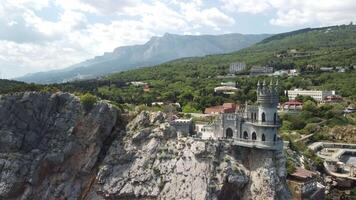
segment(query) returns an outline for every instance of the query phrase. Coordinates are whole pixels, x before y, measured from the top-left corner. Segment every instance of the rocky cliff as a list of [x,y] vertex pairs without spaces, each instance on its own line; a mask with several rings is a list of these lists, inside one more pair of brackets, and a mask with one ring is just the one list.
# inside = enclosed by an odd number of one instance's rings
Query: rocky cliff
[[0,199],[82,199],[93,200],[118,199],[291,199],[285,181],[285,159],[282,152],[265,151],[234,146],[216,141],[205,141],[187,137],[178,138],[174,128],[167,123],[165,114],[142,112],[125,126],[120,114],[115,108],[104,102],[98,102],[91,111],[85,112],[76,96],[65,93],[48,94],[28,92],[9,96],[0,96]]

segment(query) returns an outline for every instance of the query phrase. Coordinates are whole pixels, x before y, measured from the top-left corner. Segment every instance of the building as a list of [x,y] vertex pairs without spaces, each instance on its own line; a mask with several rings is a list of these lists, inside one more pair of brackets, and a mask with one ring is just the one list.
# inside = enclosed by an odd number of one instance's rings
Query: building
[[147,83],[138,81],[134,81],[129,83],[135,86],[142,86],[149,85]]
[[202,138],[203,139],[210,139],[214,138],[214,129],[208,124],[196,124],[195,127],[195,131],[198,137]]
[[273,72],[273,67],[269,67],[265,66],[261,67],[262,66],[253,66],[250,70],[250,75],[254,76],[257,75],[263,75],[272,74]]
[[224,86],[236,87],[237,89],[238,85],[238,82],[237,81],[235,82],[220,82],[222,83],[219,85]]
[[291,90],[285,91],[288,96],[289,100],[295,100],[295,99],[298,95],[305,96],[309,96],[316,100],[318,102],[323,102],[326,97],[328,96],[335,95],[335,91],[329,91],[313,90],[309,90],[293,89],[295,90]]
[[234,62],[236,63],[231,63],[229,69],[229,73],[232,74],[238,73],[244,71],[246,68],[246,64],[243,62]]
[[217,86],[219,87],[215,87],[214,90],[215,93],[232,94],[235,94],[238,90],[239,89],[233,86]]
[[299,74],[297,70],[295,69],[292,69],[288,70],[279,70],[274,72],[273,75],[274,76],[282,76],[286,75],[287,76],[298,76]]
[[264,81],[263,84],[258,83],[257,88],[257,105],[246,105],[238,109],[232,113],[220,113],[220,114],[215,122],[209,125],[214,132],[214,138],[217,139],[230,141],[234,145],[252,148],[257,148],[271,150],[283,150],[283,141],[277,136],[277,130],[280,124],[277,114],[277,106],[279,101],[278,90],[278,83],[274,84],[272,82],[268,86]]
[[298,167],[294,173],[289,175],[287,178],[287,183],[292,193],[293,199],[296,200],[308,199],[315,200],[321,200],[325,199],[325,187],[319,183],[317,183],[317,179],[316,173],[306,170],[302,168]]
[[236,111],[237,105],[233,103],[225,103],[222,105],[216,106],[205,108],[204,114],[213,114],[228,113],[232,113]]
[[341,96],[337,95],[329,95],[331,96],[326,96],[324,100],[325,103],[335,103],[343,101],[343,98]]
[[150,86],[147,84],[145,84],[143,88],[144,93],[145,92],[149,92],[150,90]]
[[192,118],[188,119],[176,119],[170,122],[170,125],[174,127],[178,133],[179,134],[183,134],[185,135],[192,134],[194,130],[194,124]]
[[296,100],[290,100],[282,104],[281,109],[281,110],[286,111],[298,111],[302,110],[303,104],[303,103]]
[[356,108],[353,108],[351,105],[349,106],[346,108],[345,107],[344,113],[346,113],[347,114],[356,112]]

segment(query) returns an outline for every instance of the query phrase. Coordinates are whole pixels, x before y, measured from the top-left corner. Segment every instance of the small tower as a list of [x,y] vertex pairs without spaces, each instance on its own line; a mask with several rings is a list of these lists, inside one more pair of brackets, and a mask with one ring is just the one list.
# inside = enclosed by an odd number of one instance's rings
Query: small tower
[[274,85],[272,80],[268,86],[264,80],[263,82],[262,89],[260,85],[257,88],[257,93],[258,113],[258,121],[265,124],[269,124],[273,125],[274,124],[278,124],[277,113],[277,106],[279,102],[278,91],[278,83],[277,81]]

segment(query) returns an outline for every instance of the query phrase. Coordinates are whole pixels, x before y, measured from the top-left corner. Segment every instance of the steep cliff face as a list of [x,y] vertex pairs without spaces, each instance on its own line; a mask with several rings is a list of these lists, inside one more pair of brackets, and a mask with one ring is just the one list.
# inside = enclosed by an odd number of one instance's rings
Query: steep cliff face
[[174,128],[168,124],[163,113],[154,113],[142,112],[125,127],[121,125],[120,116],[116,110],[104,102],[99,102],[88,114],[82,110],[79,100],[74,96],[64,93],[58,93],[53,95],[36,93],[26,93],[0,97],[0,199],[84,199],[93,200],[118,199],[291,199],[285,181],[285,160],[282,152],[265,151],[234,146],[218,141],[205,141],[192,138],[178,138]]
[[0,97],[0,199],[80,199],[81,195],[97,165],[106,139],[112,135],[116,124],[117,112],[108,104],[100,102],[88,113],[84,113],[77,98],[67,93],[45,94],[28,92],[28,93]]

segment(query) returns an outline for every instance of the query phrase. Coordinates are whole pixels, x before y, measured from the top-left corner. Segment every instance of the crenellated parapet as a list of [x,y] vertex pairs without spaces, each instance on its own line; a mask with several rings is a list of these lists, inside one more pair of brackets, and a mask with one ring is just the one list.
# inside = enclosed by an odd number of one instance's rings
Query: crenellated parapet
[[265,79],[262,84],[258,81],[257,88],[257,103],[260,104],[264,105],[277,106],[279,102],[278,87],[278,81],[274,84],[272,80],[271,81],[269,85],[267,85]]

